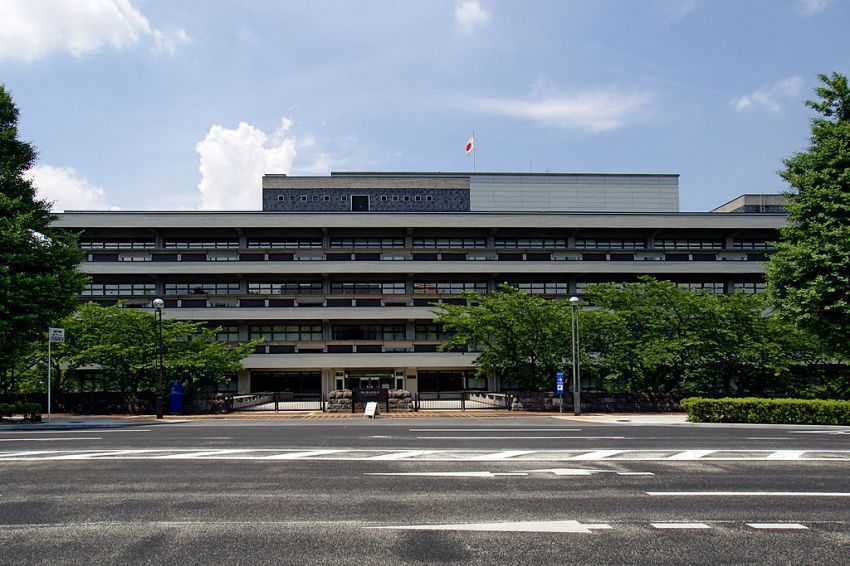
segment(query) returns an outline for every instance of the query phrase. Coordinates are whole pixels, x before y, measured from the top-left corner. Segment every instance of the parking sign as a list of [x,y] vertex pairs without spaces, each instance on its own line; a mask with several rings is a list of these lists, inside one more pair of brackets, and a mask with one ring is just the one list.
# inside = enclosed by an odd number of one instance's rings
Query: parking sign
[[49,342],[58,343],[64,343],[65,339],[65,334],[63,328],[49,328]]
[[556,373],[556,394],[564,394],[564,372],[559,369]]

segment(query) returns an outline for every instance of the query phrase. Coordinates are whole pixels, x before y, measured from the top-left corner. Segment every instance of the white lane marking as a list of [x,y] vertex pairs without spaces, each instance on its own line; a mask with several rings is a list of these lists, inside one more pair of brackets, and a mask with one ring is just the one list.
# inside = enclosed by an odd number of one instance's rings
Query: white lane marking
[[264,457],[263,459],[272,460],[292,460],[308,458],[315,456],[320,456],[347,452],[350,450],[336,449],[327,449],[323,450],[306,451],[298,452],[293,452],[281,454],[277,454]]
[[470,477],[489,478],[501,476],[527,476],[528,474],[524,472],[507,472],[503,473],[484,471],[463,471],[459,472],[406,472],[366,473],[363,475],[372,476],[403,476],[426,477]]
[[583,440],[625,440],[626,436],[416,436],[417,440],[547,440],[560,439]]
[[573,520],[564,520],[562,521],[535,521],[488,523],[473,523],[426,525],[409,525],[369,527],[375,529],[420,530],[445,531],[476,531],[509,532],[570,533],[579,533],[590,534],[593,530],[606,529],[612,529],[609,524],[583,524]]
[[571,460],[601,460],[614,455],[621,454],[625,450],[596,450],[569,458]]
[[671,529],[711,529],[708,524],[696,522],[664,522],[660,523],[650,523],[653,528],[662,530]]
[[31,431],[0,431],[0,434],[96,434],[109,433],[132,432],[150,432],[152,429],[111,429],[107,430],[101,429],[91,429],[89,430],[53,430]]
[[371,457],[370,460],[387,461],[393,461],[407,459],[424,455],[430,453],[439,452],[435,450],[406,450],[402,451],[379,455]]
[[784,437],[747,437],[747,440],[788,440],[788,438]]
[[420,429],[409,429],[409,432],[581,432],[580,428],[422,428]]
[[804,430],[788,431],[789,433],[802,434],[829,434],[833,435],[846,434],[850,434],[850,429],[843,429],[839,430]]
[[808,530],[808,527],[798,523],[745,523],[750,527],[755,529],[776,530]]
[[486,454],[473,457],[466,459],[470,461],[480,461],[503,460],[531,453],[533,451],[521,451],[515,450],[513,451],[505,451]]
[[669,460],[696,460],[716,452],[716,450],[686,450],[673,455],[667,458]]
[[654,476],[654,473],[648,472],[619,472],[615,470],[606,470],[587,468],[552,468],[550,469],[546,469],[526,470],[530,473],[551,473],[557,476],[587,476],[597,474],[611,473],[622,476]]
[[222,449],[218,450],[211,450],[187,452],[154,457],[158,459],[190,459],[203,458],[209,456],[219,457],[221,456],[254,451],[251,449]]
[[785,492],[753,491],[707,491],[703,492],[693,491],[682,491],[678,492],[645,492],[651,496],[764,496],[793,497],[850,497],[850,492]]
[[61,450],[40,450],[36,451],[10,452],[0,453],[0,459],[9,458],[15,458],[35,455],[42,456],[46,455],[60,453],[65,452]]
[[779,450],[774,452],[766,457],[767,460],[797,460],[806,452],[803,450]]
[[550,469],[544,469],[528,470],[529,473],[550,473],[559,476],[589,476],[595,473],[606,472],[607,470],[588,469],[578,468],[554,468]]
[[0,442],[34,442],[57,441],[86,440],[99,440],[103,437],[62,437],[60,438],[0,438]]
[[[209,447],[197,448],[157,448],[164,454],[120,454],[114,459],[148,459],[153,458],[190,459],[200,457],[211,459],[268,459],[271,455],[278,459],[302,459],[333,461],[372,461],[376,459],[415,461],[420,462],[449,461],[485,461],[492,458],[489,454],[500,454],[508,451],[485,452],[481,449],[444,449],[422,450],[376,449],[305,449],[279,448],[227,449]],[[509,451],[523,453],[517,456],[511,456],[512,461],[535,462],[556,462],[564,464],[577,461],[656,462],[669,461],[671,455],[682,454],[682,450],[658,449],[636,450],[552,450],[541,449],[528,451]],[[113,451],[106,449],[77,449],[64,448],[57,450],[1,450],[0,457],[3,461],[29,461],[43,459],[58,452],[69,453],[105,452],[96,459],[111,459]],[[785,460],[767,459],[775,450],[719,450],[715,457],[703,457],[696,461],[727,462],[770,462],[781,465]],[[795,462],[850,462],[850,450],[806,450]],[[92,440],[98,437],[88,437],[83,440]]]
[[44,458],[44,460],[83,460],[96,458],[100,456],[107,456],[112,457],[130,454],[131,455],[137,455],[154,452],[163,452],[163,450],[153,449],[130,449],[126,450],[111,450],[80,453],[69,454]]

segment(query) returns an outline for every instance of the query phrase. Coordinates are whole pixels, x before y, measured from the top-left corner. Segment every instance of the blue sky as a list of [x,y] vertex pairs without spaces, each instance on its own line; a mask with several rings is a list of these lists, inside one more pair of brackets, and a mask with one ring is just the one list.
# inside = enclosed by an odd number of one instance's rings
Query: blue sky
[[42,195],[56,202],[55,209],[259,209],[261,173],[326,174],[332,170],[471,170],[463,145],[474,129],[479,171],[680,173],[681,210],[707,210],[745,192],[778,192],[785,188],[776,174],[783,158],[807,145],[810,111],[803,107],[821,73],[850,72],[850,0],[539,0],[253,1],[249,2],[150,0],[3,0],[0,4],[0,77],[21,109],[20,134],[40,149],[40,164],[32,173]]

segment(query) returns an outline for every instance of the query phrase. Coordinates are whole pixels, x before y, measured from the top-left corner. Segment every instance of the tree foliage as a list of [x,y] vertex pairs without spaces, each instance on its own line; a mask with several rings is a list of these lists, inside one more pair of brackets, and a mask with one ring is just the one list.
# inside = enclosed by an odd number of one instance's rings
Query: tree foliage
[[820,114],[811,121],[811,146],[787,159],[781,176],[793,189],[788,194],[788,222],[767,265],[769,295],[782,315],[821,338],[830,348],[833,355],[844,360],[850,359],[850,91],[846,77],[834,72],[831,76],[819,75],[822,85],[815,90],[819,100],[805,103]]
[[437,309],[437,321],[450,336],[442,349],[471,346],[481,352],[476,362],[478,372],[485,375],[495,371],[507,382],[523,389],[540,390],[550,388],[555,370],[563,366],[562,360],[571,353],[570,332],[567,308],[564,304],[525,293],[504,284],[496,293],[488,295],[470,293],[466,295],[470,305],[440,304]]
[[[702,394],[785,394],[834,397],[850,397],[845,377],[823,356],[817,338],[776,316],[769,315],[764,297],[753,295],[714,295],[678,287],[671,282],[645,277],[636,283],[588,286],[594,307],[579,312],[582,378],[594,388],[612,392]],[[467,294],[468,305],[439,304],[436,319],[451,336],[443,348],[471,347],[480,353],[477,363],[479,373],[497,372],[504,382],[524,389],[553,390],[555,370],[569,365],[571,357],[570,307],[562,301],[549,300],[505,286],[491,295]]]
[[767,315],[764,299],[756,294],[714,295],[678,287],[673,283],[645,277],[638,282],[624,285],[604,284],[589,287],[596,308],[582,314],[583,345],[594,354],[585,371],[597,379],[603,389],[628,392],[729,394],[777,392],[798,394],[809,389],[810,381],[816,376],[801,369],[821,363],[816,340],[778,317]]
[[10,390],[18,374],[15,368],[19,363],[19,357],[29,348],[31,343],[46,337],[47,327],[55,324],[75,308],[77,295],[82,289],[86,278],[76,270],[82,256],[72,235],[59,232],[50,226],[54,218],[50,213],[48,203],[36,199],[34,187],[24,174],[35,164],[36,152],[32,145],[18,139],[17,123],[19,112],[6,88],[0,84],[0,345],[0,390]]
[[[71,389],[80,370],[92,370],[99,389],[105,391],[138,392],[159,391],[158,340],[158,322],[152,313],[117,306],[103,307],[91,303],[80,306],[79,310],[62,321],[66,331],[66,343],[54,345],[54,386],[57,391]],[[259,342],[255,341],[232,345],[216,341],[216,332],[221,329],[205,327],[202,323],[164,319],[162,326],[162,339],[164,347],[164,373],[165,385],[173,381],[183,382],[186,392],[205,390],[227,381],[242,367],[242,360],[250,354]],[[39,365],[37,372],[31,373],[41,385],[47,369]],[[42,347],[38,355],[46,360],[46,350]]]

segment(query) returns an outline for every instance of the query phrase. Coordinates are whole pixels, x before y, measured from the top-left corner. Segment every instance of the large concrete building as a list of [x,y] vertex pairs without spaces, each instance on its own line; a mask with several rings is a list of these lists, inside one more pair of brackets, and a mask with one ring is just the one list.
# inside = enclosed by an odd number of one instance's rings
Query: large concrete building
[[589,283],[632,280],[646,274],[709,293],[759,292],[764,289],[763,259],[785,218],[776,198],[747,195],[707,213],[679,213],[678,175],[442,173],[334,173],[320,177],[264,176],[262,212],[67,212],[59,216],[58,227],[81,232],[80,244],[87,254],[82,270],[92,278],[81,299],[107,305],[122,301],[127,308],[149,308],[153,297],[165,299],[165,317],[205,321],[221,327],[220,340],[265,339],[229,387],[233,392],[284,391],[315,393],[346,387],[387,386],[422,392],[502,389],[497,376],[475,377],[473,352],[438,352],[442,331],[433,321],[432,304],[457,302],[462,291],[490,292],[503,282],[553,299],[582,294]]

